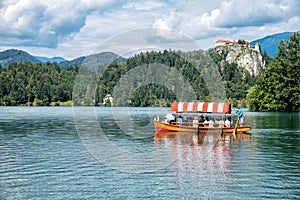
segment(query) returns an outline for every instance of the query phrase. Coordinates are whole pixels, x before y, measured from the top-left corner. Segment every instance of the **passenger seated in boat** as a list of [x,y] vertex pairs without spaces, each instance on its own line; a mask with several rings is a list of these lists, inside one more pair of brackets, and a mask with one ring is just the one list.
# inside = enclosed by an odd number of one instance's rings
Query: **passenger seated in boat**
[[166,115],[165,118],[165,123],[170,124],[173,122],[176,122],[175,114],[173,112],[172,114],[170,113]]
[[190,127],[191,125],[192,127],[193,120],[194,119],[190,116],[187,117],[187,121]]
[[182,126],[182,122],[183,122],[181,115],[180,114],[177,120],[178,125],[181,126]]
[[209,124],[209,119],[210,118],[206,117],[204,123],[203,121],[204,126],[208,126]]
[[176,113],[174,112],[171,114],[173,115],[173,119],[170,120],[170,124],[176,124]]
[[214,123],[218,124],[216,125],[221,128],[224,127],[224,123],[225,124],[223,120],[221,119],[218,121]]
[[230,123],[230,127],[233,127],[233,122],[230,116],[226,119],[228,119]]
[[198,127],[198,121],[197,117],[194,117],[193,123],[193,127]]
[[204,126],[204,122],[205,120],[203,116],[201,115],[199,120],[198,123],[199,121],[199,126],[202,127]]
[[185,126],[189,123],[187,123],[188,121],[187,116],[183,116],[182,118],[183,124],[182,122],[183,126]]
[[208,127],[210,128],[214,127],[214,120],[212,119],[210,119],[208,123]]
[[230,117],[228,117],[225,121],[224,126],[227,127],[231,127],[231,122],[229,120]]

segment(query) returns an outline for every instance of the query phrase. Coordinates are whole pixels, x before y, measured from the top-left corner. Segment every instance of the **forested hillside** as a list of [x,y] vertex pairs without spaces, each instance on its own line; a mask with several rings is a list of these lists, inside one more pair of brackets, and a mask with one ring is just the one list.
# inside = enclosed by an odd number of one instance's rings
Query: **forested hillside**
[[11,64],[6,68],[0,68],[0,105],[49,105],[53,102],[65,102],[71,100],[72,98],[73,81],[75,77],[75,69],[60,69],[56,63],[52,64],[23,63],[17,64]]
[[[88,78],[97,81],[97,87],[94,91],[91,85],[84,82],[76,84],[81,88],[79,93],[72,98],[73,87],[75,78],[82,75],[78,73],[78,68],[61,68],[55,63],[36,64],[32,63],[27,63],[11,64],[6,68],[1,68],[0,73],[0,105],[58,105],[62,102],[72,101],[77,105],[101,105],[103,97],[109,93],[119,95],[115,99],[114,105],[145,106],[159,105],[164,106],[168,106],[173,100],[178,100],[178,96],[187,94],[187,91],[182,91],[176,94],[169,88],[164,85],[155,83],[131,85],[119,85],[115,92],[114,88],[120,82],[120,78],[130,71],[138,66],[145,66],[148,71],[159,74],[157,70],[151,66],[155,63],[155,66],[162,65],[175,70],[171,79],[166,80],[166,84],[175,86],[186,81],[192,86],[192,89],[195,93],[195,100],[206,101],[211,101],[211,95],[205,82],[205,73],[210,72],[209,59],[213,58],[222,77],[222,82],[225,86],[226,94],[225,100],[233,101],[245,99],[248,89],[255,84],[255,77],[250,75],[248,71],[234,64],[230,64],[226,62],[221,64],[222,56],[211,51],[209,55],[202,51],[186,52],[177,52],[171,50],[160,52],[151,52],[141,53],[127,59],[126,62],[115,61],[104,68],[100,65],[98,71],[88,71]],[[133,92],[130,96],[121,93],[127,91],[129,86]],[[139,78],[142,80],[147,79],[147,77],[141,73]],[[120,102],[124,100],[127,104]],[[191,59],[195,63],[190,63]],[[193,58],[188,60],[184,58]],[[125,97],[121,99],[122,94]]]

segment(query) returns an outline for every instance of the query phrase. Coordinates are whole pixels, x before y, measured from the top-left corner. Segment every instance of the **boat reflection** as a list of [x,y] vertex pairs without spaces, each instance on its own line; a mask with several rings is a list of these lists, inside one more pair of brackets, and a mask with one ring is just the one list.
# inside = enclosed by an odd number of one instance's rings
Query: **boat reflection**
[[[233,134],[229,133],[224,134],[223,135],[221,131],[217,132],[216,131],[212,132],[202,133],[203,134],[199,133],[193,132],[195,133],[187,132],[167,132],[159,131],[154,133],[154,138],[156,141],[160,141],[160,140],[164,141],[164,138],[169,138],[169,139],[173,138],[177,138],[177,141],[179,138],[180,143],[187,143],[193,141],[193,145],[202,144],[203,144],[204,141],[209,139],[209,138],[213,137],[218,140],[213,140],[216,141],[229,140],[233,140],[234,138]],[[243,140],[249,140],[251,135],[250,133],[238,133],[237,135],[237,139],[238,141]]]
[[[204,191],[208,187],[212,187],[216,189],[216,192],[222,192],[226,191],[232,182],[231,176],[233,172],[231,168],[232,162],[232,153],[240,147],[237,146],[245,144],[243,143],[250,140],[250,134],[238,134],[237,140],[233,140],[232,134],[228,134],[217,137],[217,141],[212,135],[206,136],[188,133],[176,133],[172,132],[162,133],[155,134],[155,145],[162,145],[169,150],[172,157],[173,163],[169,166],[172,173],[177,177],[175,184],[177,189],[182,189],[188,185],[196,189]],[[233,152],[231,148],[235,149]]]

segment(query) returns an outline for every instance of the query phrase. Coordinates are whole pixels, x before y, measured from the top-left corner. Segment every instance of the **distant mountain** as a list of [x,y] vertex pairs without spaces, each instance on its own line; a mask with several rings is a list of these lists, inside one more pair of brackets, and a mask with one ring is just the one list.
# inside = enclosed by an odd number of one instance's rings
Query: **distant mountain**
[[125,58],[121,57],[114,53],[110,52],[101,52],[103,53],[94,54],[87,56],[83,56],[70,61],[64,61],[59,63],[59,66],[63,68],[74,67],[78,66],[83,65],[90,67],[92,67],[96,66],[110,63],[116,60],[120,62],[125,62],[126,60]]
[[62,57],[55,57],[49,58],[45,57],[35,56],[35,58],[37,58],[39,60],[44,63],[49,62],[53,63],[54,62],[60,63],[61,62],[66,61],[67,60]]
[[125,58],[118,56],[118,55],[111,52],[102,52],[102,53],[85,56],[79,57],[70,61],[68,61],[61,57],[57,57],[49,58],[37,56],[33,56],[26,52],[21,50],[11,49],[1,52],[0,53],[0,64],[2,67],[6,67],[11,63],[18,63],[23,62],[38,63],[53,62],[57,62],[59,66],[63,68],[74,67],[84,65],[89,67],[98,66],[98,65],[110,63],[116,60],[121,62],[125,62],[126,60]]
[[260,39],[255,40],[250,43],[251,45],[255,45],[255,44],[257,41],[260,45],[262,52],[266,51],[266,52],[269,56],[273,57],[277,54],[278,50],[278,46],[281,40],[288,40],[290,39],[290,35],[294,33],[292,32],[284,32],[282,33],[281,33],[270,35]]
[[73,67],[80,66],[83,62],[85,60],[85,56],[81,56],[83,57],[79,57],[70,61],[65,60],[65,61],[60,62],[59,65],[61,68],[67,68],[72,66]]
[[36,63],[40,63],[41,61],[33,56],[26,52],[21,50],[11,49],[9,50],[5,50],[7,51],[0,52],[0,65],[3,67],[7,67],[9,64],[14,63],[27,62]]

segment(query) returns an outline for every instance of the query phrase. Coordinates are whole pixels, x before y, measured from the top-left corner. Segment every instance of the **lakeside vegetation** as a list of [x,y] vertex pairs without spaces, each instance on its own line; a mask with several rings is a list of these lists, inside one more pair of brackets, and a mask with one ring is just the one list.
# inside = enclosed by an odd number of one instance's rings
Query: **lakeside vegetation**
[[[48,106],[79,105],[93,105],[100,106],[105,95],[113,93],[114,88],[125,74],[136,67],[144,65],[151,72],[158,73],[150,67],[152,63],[163,65],[175,70],[182,76],[174,77],[175,80],[169,80],[168,84],[172,84],[175,86],[187,79],[195,92],[197,100],[202,101],[211,101],[211,97],[207,86],[205,83],[205,76],[208,72],[211,58],[216,65],[221,76],[227,95],[223,100],[232,102],[234,107],[240,104],[243,106],[249,105],[251,110],[256,111],[299,111],[300,103],[300,93],[299,78],[300,70],[299,61],[300,57],[299,50],[299,33],[294,33],[291,37],[290,41],[282,41],[279,46],[279,52],[273,60],[264,53],[264,57],[267,62],[267,67],[261,70],[260,74],[256,76],[251,75],[247,70],[239,66],[235,63],[229,63],[225,61],[223,56],[210,49],[207,53],[202,51],[184,52],[170,50],[161,52],[155,52],[153,51],[139,54],[129,58],[125,62],[115,61],[107,66],[101,66],[96,70],[92,70],[79,66],[73,66],[66,68],[62,68],[56,63],[27,63],[11,64],[6,68],[0,68],[0,105],[5,106],[16,106],[20,105],[35,106]],[[131,85],[124,85],[118,86],[117,94],[123,97],[126,101],[128,106],[151,106],[155,105],[168,106],[178,98],[168,87],[153,83],[144,85],[135,85],[135,91],[129,97],[121,93],[126,90]],[[80,91],[72,96],[73,88],[75,79],[84,75],[79,73],[79,69],[87,71],[85,79],[97,81],[96,83],[82,82],[76,83]],[[117,97],[113,105],[121,105]],[[98,86],[95,90],[90,86],[94,84]],[[187,57],[196,62],[187,62]],[[140,79],[147,79],[141,74]],[[101,71],[101,78],[99,75]]]

